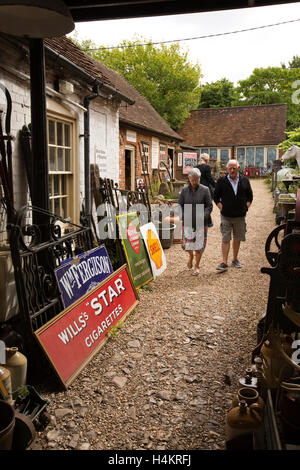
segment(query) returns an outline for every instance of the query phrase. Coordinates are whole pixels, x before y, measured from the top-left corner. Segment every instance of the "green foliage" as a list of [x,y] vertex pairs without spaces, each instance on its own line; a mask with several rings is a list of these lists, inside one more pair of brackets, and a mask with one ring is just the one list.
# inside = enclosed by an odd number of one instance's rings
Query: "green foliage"
[[108,336],[111,338],[115,338],[116,337],[118,333],[120,328],[123,326],[124,322],[120,320],[119,320],[117,324],[114,326],[112,326],[108,332]]
[[214,108],[235,106],[239,101],[239,95],[233,83],[225,78],[221,78],[223,79],[217,81],[205,84],[200,87],[200,100],[198,108]]
[[[199,83],[201,75],[200,66],[189,63],[187,59],[187,52],[182,51],[179,44],[175,43],[168,46],[164,44],[157,46],[150,41],[140,40],[124,41],[115,49],[96,49],[95,45],[89,40],[79,42],[73,39],[76,45],[97,60],[116,71],[131,83],[151,104],[154,108],[168,123],[174,129],[178,129],[189,114],[189,110],[197,107],[199,100]],[[146,43],[146,45],[140,45],[141,42]]]
[[242,98],[240,104],[249,105],[276,104],[287,103],[287,129],[291,130],[300,125],[300,110],[298,97],[300,85],[300,69],[296,68],[270,67],[265,68],[255,68],[249,78],[239,81],[239,85],[237,91],[241,94]]
[[[286,151],[293,145],[296,145],[300,147],[300,127],[297,128],[291,131],[286,131],[287,139],[280,143],[278,146],[281,149],[285,152]],[[298,169],[297,163],[295,159],[290,159],[292,160],[288,160],[284,163],[287,163],[290,168],[293,168]]]
[[300,147],[300,127],[297,127],[296,129],[289,131],[286,132],[287,137],[288,138],[279,144],[279,148],[285,151],[287,151],[290,146],[291,148],[291,145],[296,145]]
[[280,64],[282,65],[282,68],[288,68],[290,69],[295,68],[300,68],[300,57],[298,56],[293,56],[293,57],[288,63],[288,67],[284,64]]

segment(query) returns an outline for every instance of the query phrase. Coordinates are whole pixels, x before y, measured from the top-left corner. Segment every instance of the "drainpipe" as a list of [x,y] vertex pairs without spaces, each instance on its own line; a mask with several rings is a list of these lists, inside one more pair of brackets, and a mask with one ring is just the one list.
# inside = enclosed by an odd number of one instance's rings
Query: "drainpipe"
[[84,97],[84,106],[86,109],[84,116],[84,165],[85,187],[85,213],[88,219],[89,227],[91,222],[91,191],[90,168],[90,110],[89,106],[91,101],[99,96],[99,85],[94,85],[93,89],[93,93]]

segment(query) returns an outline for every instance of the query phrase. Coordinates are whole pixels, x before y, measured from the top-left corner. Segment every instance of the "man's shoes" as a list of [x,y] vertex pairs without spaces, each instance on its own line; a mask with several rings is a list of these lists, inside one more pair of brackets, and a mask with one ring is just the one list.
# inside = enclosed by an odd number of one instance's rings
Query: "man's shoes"
[[237,268],[241,268],[242,266],[238,260],[233,260],[232,262],[232,266],[236,267]]
[[224,271],[226,271],[228,269],[228,265],[224,263],[220,263],[222,264],[218,265],[216,269],[221,272]]

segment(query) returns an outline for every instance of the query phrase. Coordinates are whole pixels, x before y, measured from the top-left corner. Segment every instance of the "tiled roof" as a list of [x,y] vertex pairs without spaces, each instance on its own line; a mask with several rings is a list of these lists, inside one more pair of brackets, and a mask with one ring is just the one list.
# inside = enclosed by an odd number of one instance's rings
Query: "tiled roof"
[[211,146],[264,145],[276,145],[285,139],[286,117],[286,104],[274,104],[270,105],[250,106],[215,108],[209,108],[194,110],[190,112],[190,117],[185,120],[179,131],[185,140],[185,144],[198,147]]
[[96,61],[81,50],[70,40],[66,36],[58,38],[44,39],[45,46],[47,46],[79,67],[96,79],[101,81],[110,86],[112,86],[112,84],[108,77],[104,75],[100,68],[98,66],[98,62]]
[[65,37],[60,38],[46,39],[44,41],[46,46],[63,56],[76,65],[95,78],[114,88],[121,93],[135,101],[134,105],[130,105],[122,102],[120,108],[120,120],[134,126],[141,127],[152,131],[158,134],[162,134],[177,140],[183,140],[181,136],[174,131],[167,123],[156,111],[148,101],[125,79],[118,73],[92,58],[78,48],[72,41]]

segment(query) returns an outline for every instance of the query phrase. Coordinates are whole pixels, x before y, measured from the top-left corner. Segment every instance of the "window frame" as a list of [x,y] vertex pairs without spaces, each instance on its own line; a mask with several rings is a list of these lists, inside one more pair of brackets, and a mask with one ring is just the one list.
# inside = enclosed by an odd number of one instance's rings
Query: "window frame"
[[[62,180],[61,176],[66,175],[65,182],[66,187],[64,192],[66,203],[66,213],[65,217],[68,218],[75,223],[79,223],[79,187],[78,154],[78,144],[76,140],[77,130],[77,119],[52,110],[47,110],[47,140],[48,162],[49,192],[50,211],[55,213],[55,200],[63,200],[61,190]],[[67,170],[51,169],[50,162],[50,148],[70,150],[69,161],[69,169]],[[55,143],[50,143],[49,132],[49,122],[52,121],[62,124],[63,132],[64,137],[65,125],[70,125],[69,145],[58,145],[56,131],[55,132]],[[58,175],[59,184],[60,186],[58,195],[55,195],[54,188],[55,175]],[[58,156],[56,156],[56,161],[58,166]],[[60,202],[60,208],[62,208],[62,202]],[[54,128],[57,129],[57,123]],[[66,144],[64,140],[62,144]],[[50,188],[52,190],[50,196]],[[62,216],[62,212],[58,214]],[[50,185],[50,178],[52,182]]]

